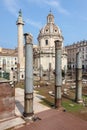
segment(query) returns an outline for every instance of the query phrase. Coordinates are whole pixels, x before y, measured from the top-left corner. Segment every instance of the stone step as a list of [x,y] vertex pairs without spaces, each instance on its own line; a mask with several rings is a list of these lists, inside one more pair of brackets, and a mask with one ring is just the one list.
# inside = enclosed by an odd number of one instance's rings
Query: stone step
[[5,130],[11,128],[16,127],[20,125],[25,124],[25,121],[20,117],[18,117],[16,118],[2,122],[0,124],[0,130]]

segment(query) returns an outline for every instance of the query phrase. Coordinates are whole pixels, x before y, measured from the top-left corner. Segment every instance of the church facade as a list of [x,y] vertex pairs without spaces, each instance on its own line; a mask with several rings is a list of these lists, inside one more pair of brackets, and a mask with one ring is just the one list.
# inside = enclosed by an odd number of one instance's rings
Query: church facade
[[50,14],[48,14],[47,19],[47,23],[40,31],[38,37],[38,47],[37,45],[34,49],[34,68],[37,69],[41,69],[41,67],[44,71],[49,70],[50,67],[52,71],[53,70],[55,69],[55,45],[54,41],[57,40],[61,40],[62,42],[62,64],[61,69],[65,70],[64,69],[66,68],[67,70],[67,54],[64,50],[63,45],[63,38],[60,28],[56,25],[55,25],[54,21],[54,17],[52,13],[50,11]]

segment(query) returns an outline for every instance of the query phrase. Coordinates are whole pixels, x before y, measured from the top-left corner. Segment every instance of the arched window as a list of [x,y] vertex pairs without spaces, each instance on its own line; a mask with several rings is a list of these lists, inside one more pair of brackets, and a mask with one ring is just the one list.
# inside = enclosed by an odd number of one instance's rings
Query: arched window
[[48,40],[45,41],[46,45],[48,45]]

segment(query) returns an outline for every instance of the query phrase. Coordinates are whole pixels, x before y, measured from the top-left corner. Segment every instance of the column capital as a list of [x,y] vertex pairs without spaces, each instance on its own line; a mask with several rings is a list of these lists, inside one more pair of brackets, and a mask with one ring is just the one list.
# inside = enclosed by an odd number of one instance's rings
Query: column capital
[[61,49],[62,45],[62,41],[60,40],[56,40],[54,41],[55,43],[55,49]]
[[24,34],[25,38],[25,43],[28,44],[32,44],[33,40],[33,36],[31,34],[27,33]]

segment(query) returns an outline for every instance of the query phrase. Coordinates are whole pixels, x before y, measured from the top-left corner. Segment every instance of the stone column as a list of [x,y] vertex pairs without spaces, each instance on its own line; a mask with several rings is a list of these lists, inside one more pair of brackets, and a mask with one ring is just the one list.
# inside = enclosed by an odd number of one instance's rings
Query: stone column
[[13,81],[13,71],[11,69],[10,74],[10,81]]
[[18,41],[18,64],[21,66],[17,69],[19,69],[19,74],[17,75],[21,76],[17,78],[21,78],[18,80],[23,79],[21,77],[22,75],[22,71],[24,74],[24,55],[23,51],[24,45],[24,41],[23,30],[24,22],[22,18],[22,13],[20,9],[19,14],[19,15],[16,23],[18,31],[18,35],[17,33],[18,37],[17,39]]
[[56,40],[55,43],[55,108],[57,108],[61,107],[61,94],[62,80],[62,76],[61,63],[63,62],[61,62],[62,48],[61,50],[62,46],[62,41]]
[[82,55],[81,52],[78,52],[76,55],[76,102],[81,103],[82,103],[82,57],[81,59]]
[[44,79],[42,78],[43,76],[43,68],[41,64],[40,65],[40,80]]
[[20,82],[20,64],[18,62],[17,67],[17,82]]
[[48,79],[50,82],[51,78],[51,63],[49,63],[49,68],[48,73],[49,71],[48,75]]
[[6,61],[7,60],[3,59],[3,71],[6,71]]
[[33,115],[33,46],[32,41],[33,37],[29,34],[26,33],[24,34],[25,38],[25,90],[24,105],[24,115],[25,117],[29,117]]

